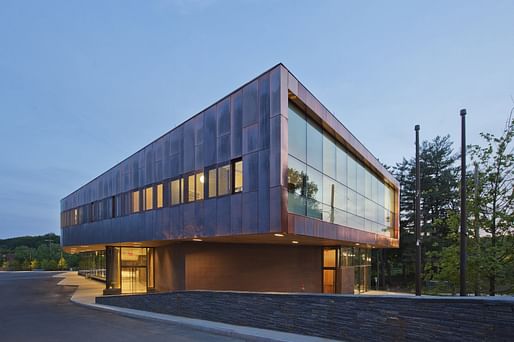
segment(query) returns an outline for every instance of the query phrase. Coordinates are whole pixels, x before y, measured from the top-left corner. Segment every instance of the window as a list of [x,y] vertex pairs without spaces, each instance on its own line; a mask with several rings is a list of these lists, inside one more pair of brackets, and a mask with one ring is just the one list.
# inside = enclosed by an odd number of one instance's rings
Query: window
[[187,202],[193,202],[195,199],[195,175],[193,174],[191,175],[189,175],[187,179]]
[[178,204],[182,203],[183,185],[183,179],[181,178],[179,179],[173,180],[171,183],[171,205],[178,205]]
[[298,159],[305,162],[306,160],[306,121],[304,116],[302,112],[294,106],[290,105],[288,113],[288,144],[289,154],[293,155]]
[[158,208],[162,208],[163,206],[163,184],[159,184],[156,186],[157,192],[157,200],[156,207]]
[[305,215],[306,205],[305,195],[306,173],[306,165],[295,158],[289,155],[288,160],[288,211],[296,214]]
[[332,178],[336,178],[336,146],[334,142],[331,137],[327,134],[323,134],[323,172]]
[[238,160],[233,163],[234,177],[234,184],[233,188],[234,193],[242,192],[243,188],[243,165],[242,160]]
[[78,224],[78,209],[74,209],[73,212],[73,223],[74,225]]
[[217,193],[217,177],[216,168],[215,168],[208,170],[208,179],[207,183],[208,193],[208,198],[211,198],[216,197]]
[[[136,213],[140,211],[139,196],[139,190],[137,190],[132,192],[132,213]],[[96,216],[95,214],[94,216]]]
[[151,187],[147,187],[144,191],[144,209],[147,210],[152,210],[153,208],[153,187],[149,186]]
[[198,172],[196,175],[196,200],[203,200],[204,196],[204,186],[205,182],[204,173],[202,172]]
[[218,168],[218,195],[221,196],[226,195],[231,193],[231,182],[230,163],[229,165],[225,165]]
[[323,178],[322,174],[318,171],[308,166],[307,167],[306,189],[307,201],[307,216],[313,217],[318,219],[322,219],[322,207],[321,203],[323,199],[323,192],[322,190]]
[[323,138],[321,129],[317,127],[315,123],[308,119],[307,126],[307,164],[315,168],[320,171],[323,170]]

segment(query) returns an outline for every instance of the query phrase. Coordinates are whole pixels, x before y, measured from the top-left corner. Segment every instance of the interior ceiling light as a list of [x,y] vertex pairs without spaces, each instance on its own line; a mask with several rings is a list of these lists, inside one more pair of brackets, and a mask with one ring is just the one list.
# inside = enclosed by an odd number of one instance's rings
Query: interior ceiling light
[[204,183],[204,177],[203,173],[200,177],[200,182],[203,183]]

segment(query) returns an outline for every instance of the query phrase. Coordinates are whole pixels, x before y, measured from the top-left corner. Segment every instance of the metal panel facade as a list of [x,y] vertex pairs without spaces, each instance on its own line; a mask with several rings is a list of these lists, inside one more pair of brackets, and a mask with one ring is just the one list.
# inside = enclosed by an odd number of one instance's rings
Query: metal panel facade
[[[288,101],[293,100],[314,120],[320,124],[393,187],[398,190],[398,183],[354,136],[281,64],[279,64],[172,130],[60,201],[62,212],[129,191],[164,182],[164,204],[162,208],[62,228],[62,245],[69,246],[147,241],[218,237],[281,232],[345,241],[367,243],[393,247],[399,243],[371,233],[287,213]],[[227,163],[240,157],[243,162],[243,192],[171,206],[169,181],[183,175]]]

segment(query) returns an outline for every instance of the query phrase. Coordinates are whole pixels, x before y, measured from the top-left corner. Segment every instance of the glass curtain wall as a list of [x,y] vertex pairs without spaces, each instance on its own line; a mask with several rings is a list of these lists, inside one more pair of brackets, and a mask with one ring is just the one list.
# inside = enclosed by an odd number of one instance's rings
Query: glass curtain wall
[[92,277],[105,280],[106,276],[106,269],[105,250],[98,250],[100,251],[85,252],[79,254],[79,274],[83,275],[87,277]]
[[288,212],[303,215],[342,225],[369,231],[390,237],[395,237],[394,226],[395,209],[394,204],[394,190],[377,177],[361,163],[357,160],[340,144],[295,106],[289,102],[288,125]]
[[341,248],[340,253],[340,262],[341,266],[346,267],[354,267],[354,293],[362,293],[367,291],[370,289],[371,275],[371,250],[369,249],[357,248],[350,247],[346,248]]

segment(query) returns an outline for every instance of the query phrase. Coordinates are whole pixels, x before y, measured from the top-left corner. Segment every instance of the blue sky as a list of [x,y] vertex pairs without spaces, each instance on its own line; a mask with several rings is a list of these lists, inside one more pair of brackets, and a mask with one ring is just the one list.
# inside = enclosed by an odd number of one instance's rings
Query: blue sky
[[468,142],[477,143],[480,131],[500,132],[513,105],[514,87],[514,1],[217,1],[213,0],[107,1],[3,1],[0,5],[0,238],[59,231],[59,200],[66,195],[199,111],[278,62],[282,62],[383,162],[392,164],[413,153],[413,126],[420,123],[422,139],[448,134],[459,141],[459,108],[468,108]]

